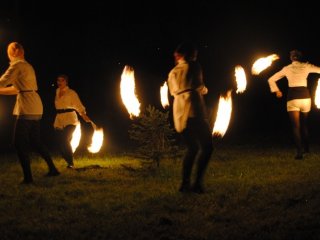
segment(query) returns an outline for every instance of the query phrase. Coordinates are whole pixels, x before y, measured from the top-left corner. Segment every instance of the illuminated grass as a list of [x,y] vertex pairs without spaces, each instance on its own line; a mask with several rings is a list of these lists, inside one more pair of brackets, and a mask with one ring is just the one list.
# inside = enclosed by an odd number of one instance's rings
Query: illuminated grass
[[1,157],[0,174],[1,187],[0,200],[0,227],[1,239],[211,239],[306,239],[320,239],[320,173],[319,149],[315,149],[301,161],[294,160],[294,150],[269,148],[265,149],[254,149],[247,147],[221,147],[214,152],[206,176],[206,193],[202,195],[192,194],[182,194],[177,191],[180,181],[180,160],[165,159],[158,169],[141,165],[139,160],[128,156],[76,156],[75,163],[78,170],[68,170],[63,160],[57,157],[53,159],[61,172],[61,176],[52,178],[43,177],[47,170],[44,162],[37,158],[32,163],[35,186],[22,186],[18,184],[22,177],[20,167],[15,156],[5,156]]

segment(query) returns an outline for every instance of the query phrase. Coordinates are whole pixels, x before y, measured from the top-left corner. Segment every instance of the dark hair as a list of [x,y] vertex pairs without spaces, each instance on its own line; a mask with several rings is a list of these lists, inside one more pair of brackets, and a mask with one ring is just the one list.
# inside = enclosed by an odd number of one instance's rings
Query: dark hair
[[293,61],[301,61],[303,56],[302,52],[296,49],[292,50],[290,52],[290,59]]
[[178,45],[176,49],[175,48],[175,52],[180,54],[184,56],[186,60],[195,60],[197,56],[198,52],[197,45],[192,42],[185,41]]
[[60,74],[60,76],[59,74],[57,78],[61,78],[65,79],[67,84],[68,84],[69,80],[69,79],[68,75],[64,74]]

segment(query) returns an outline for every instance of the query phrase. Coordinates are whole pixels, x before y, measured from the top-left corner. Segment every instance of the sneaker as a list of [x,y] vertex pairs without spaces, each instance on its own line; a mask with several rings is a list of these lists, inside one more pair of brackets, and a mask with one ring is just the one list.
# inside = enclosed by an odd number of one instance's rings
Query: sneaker
[[70,169],[74,169],[75,168],[74,165],[68,165],[67,168]]

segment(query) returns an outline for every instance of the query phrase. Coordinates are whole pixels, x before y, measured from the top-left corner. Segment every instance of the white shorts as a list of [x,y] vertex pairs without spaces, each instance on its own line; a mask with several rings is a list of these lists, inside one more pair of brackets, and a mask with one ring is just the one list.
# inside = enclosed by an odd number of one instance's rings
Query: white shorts
[[309,98],[305,98],[307,99],[295,99],[288,101],[287,102],[287,111],[294,111],[309,112],[311,109],[311,99]]

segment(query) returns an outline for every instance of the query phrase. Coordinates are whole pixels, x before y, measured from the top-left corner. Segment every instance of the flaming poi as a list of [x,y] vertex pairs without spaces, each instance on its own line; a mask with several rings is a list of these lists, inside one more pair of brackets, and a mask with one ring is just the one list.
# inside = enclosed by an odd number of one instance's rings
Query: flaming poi
[[102,128],[97,128],[96,123],[95,125],[92,121],[91,124],[94,130],[94,132],[92,136],[92,140],[90,146],[87,148],[89,152],[94,153],[95,153],[99,152],[103,143],[104,133]]
[[223,137],[225,134],[228,128],[231,116],[232,108],[232,100],[231,95],[232,91],[231,90],[227,92],[227,96],[226,97],[222,96],[220,96],[218,108],[217,115],[213,129],[212,134],[214,136]]
[[319,110],[320,106],[320,79],[319,77],[317,84],[317,86],[315,94],[315,98],[314,102],[315,100],[315,104]]
[[246,76],[245,72],[242,66],[238,65],[235,68],[235,75],[236,79],[237,87],[236,93],[243,93],[246,89],[247,82],[246,77]]
[[72,150],[74,153],[79,145],[81,137],[81,127],[79,122],[76,126],[76,127],[72,135],[72,138],[70,143],[72,148]]
[[255,61],[252,67],[252,74],[255,75],[259,75],[260,72],[264,70],[270,66],[271,66],[272,62],[280,58],[279,57],[277,54],[272,54],[266,57],[259,58],[259,59]]
[[121,91],[121,96],[123,103],[127,109],[131,119],[135,116],[139,116],[140,112],[140,103],[136,95],[135,90],[135,81],[134,72],[133,68],[127,65],[126,65],[123,70],[121,77],[120,89]]
[[166,80],[163,85],[160,87],[160,91],[161,103],[164,109],[165,108],[169,106],[168,93],[168,88]]

